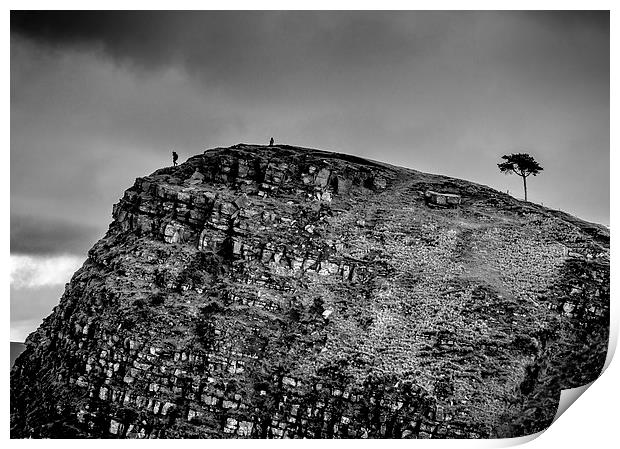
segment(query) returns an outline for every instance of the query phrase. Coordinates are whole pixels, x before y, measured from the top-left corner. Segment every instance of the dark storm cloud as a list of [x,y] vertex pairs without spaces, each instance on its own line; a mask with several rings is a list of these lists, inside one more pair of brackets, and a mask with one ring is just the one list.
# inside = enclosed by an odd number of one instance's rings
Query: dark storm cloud
[[534,20],[542,20],[553,26],[556,26],[561,29],[565,29],[568,27],[573,27],[584,26],[593,27],[605,33],[609,34],[610,16],[610,12],[603,10],[579,10],[549,11],[523,12]]
[[12,253],[39,255],[66,254],[84,254],[101,236],[98,229],[78,223],[65,220],[55,220],[44,217],[40,217],[20,215],[12,215],[10,226],[10,249]]
[[[303,50],[327,40],[335,46],[321,49],[327,54],[336,53],[343,57],[342,50],[352,51],[354,56],[369,52],[375,56],[383,55],[388,48],[393,52],[394,39],[401,30],[395,24],[393,15],[374,12],[298,12],[174,11],[168,12],[144,11],[19,11],[11,13],[11,31],[47,44],[66,46],[100,45],[107,54],[120,60],[130,59],[141,65],[153,67],[184,60],[189,64],[202,64],[201,59],[211,59],[215,64],[226,58],[232,63],[239,59],[251,57],[258,51],[263,56],[272,57],[266,62],[275,61],[283,55],[263,46],[266,44],[276,45],[275,50],[290,48],[290,55],[298,53],[303,61]],[[428,13],[427,20],[433,17],[433,13]]]
[[404,59],[431,53],[441,42],[445,27],[439,27],[440,22],[449,24],[458,19],[446,13],[426,12],[423,18],[407,13],[400,18],[393,13],[371,12],[272,12],[199,11],[195,12],[103,11],[57,11],[11,13],[11,31],[45,45],[98,51],[120,64],[142,72],[174,65],[183,66],[190,74],[211,85],[234,85],[235,89],[259,85],[262,89],[274,90],[283,86],[274,87],[274,80],[299,78],[296,87],[310,79],[323,81],[339,76],[346,66],[349,70],[370,65],[378,66],[396,64]]
[[[281,51],[289,47],[289,57],[298,54],[303,62],[303,54],[308,48],[351,59],[391,57],[402,50],[403,54],[439,44],[441,39],[450,29],[484,20],[499,21],[519,16],[563,29],[580,26],[592,27],[609,34],[609,11],[531,11],[527,12],[471,11],[427,11],[423,12],[339,11],[323,12],[303,11],[81,11],[11,11],[11,31],[50,45],[74,46],[99,45],[107,54],[120,61],[130,60],[138,65],[156,67],[176,62],[204,65],[204,59],[211,59],[216,66],[224,58],[231,64],[259,53],[255,61],[275,62],[282,57]],[[410,38],[414,34],[419,42],[412,42]],[[323,49],[316,44],[330,43]]]
[[[178,45],[187,39],[188,29],[183,24],[186,13],[180,12],[130,11],[12,11],[11,16],[11,31],[50,45],[69,46],[100,46],[109,55],[122,61],[129,60],[148,67],[158,66],[172,62],[178,55]],[[205,29],[213,30],[214,26],[219,28],[220,23],[215,14],[209,14],[205,19]]]
[[[461,62],[467,62],[468,53],[484,62],[486,58],[507,59],[528,70],[528,65],[546,63],[538,59],[551,57],[561,64],[570,62],[571,48],[564,48],[550,36],[541,36],[545,31],[569,38],[581,38],[584,32],[599,32],[609,36],[609,13],[605,11],[537,11],[523,12],[471,11],[467,12],[439,11],[414,12],[334,11],[239,11],[20,11],[11,13],[11,32],[49,47],[83,49],[98,53],[127,68],[145,74],[171,67],[182,67],[194,79],[211,89],[217,88],[250,101],[262,101],[286,90],[295,96],[318,87],[333,95],[342,82],[355,82],[371,70],[388,72],[412,60],[433,70],[451,70]],[[589,66],[605,48],[588,50]],[[445,60],[437,59],[449,49],[463,51],[447,55]],[[549,54],[544,48],[550,44],[555,45],[556,54]],[[509,45],[503,49],[493,48],[495,41]],[[533,41],[534,37],[544,37],[543,41]],[[520,21],[522,28],[512,28]]]

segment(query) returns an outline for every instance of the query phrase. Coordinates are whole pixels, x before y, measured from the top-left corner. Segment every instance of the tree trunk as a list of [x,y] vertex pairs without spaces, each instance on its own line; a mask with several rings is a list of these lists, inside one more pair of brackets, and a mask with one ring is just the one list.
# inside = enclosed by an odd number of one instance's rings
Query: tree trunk
[[526,176],[522,176],[523,180],[524,190],[524,196],[526,202],[527,200],[527,189],[526,180]]

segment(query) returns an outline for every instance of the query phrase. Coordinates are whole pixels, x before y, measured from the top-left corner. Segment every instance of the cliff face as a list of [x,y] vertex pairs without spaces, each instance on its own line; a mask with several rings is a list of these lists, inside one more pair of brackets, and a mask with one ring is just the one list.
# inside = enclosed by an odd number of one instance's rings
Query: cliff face
[[[218,148],[136,180],[113,210],[113,221],[105,237],[95,244],[82,268],[75,273],[57,307],[27,342],[11,373],[11,437],[235,437],[476,438],[518,436],[543,430],[555,415],[560,391],[595,380],[602,368],[607,350],[609,291],[609,233],[603,228],[508,196],[484,186],[338,154],[286,146],[269,147],[240,145]],[[460,195],[460,204],[440,208],[428,191]]]

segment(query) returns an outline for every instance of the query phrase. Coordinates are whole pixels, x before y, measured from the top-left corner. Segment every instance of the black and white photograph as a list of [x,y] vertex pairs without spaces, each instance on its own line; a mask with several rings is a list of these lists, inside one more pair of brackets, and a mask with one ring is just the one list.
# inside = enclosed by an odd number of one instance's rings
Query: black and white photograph
[[595,384],[612,358],[615,331],[610,316],[610,10],[220,10],[10,10],[10,394],[10,439],[419,439],[502,440],[539,436],[563,412],[564,393]]

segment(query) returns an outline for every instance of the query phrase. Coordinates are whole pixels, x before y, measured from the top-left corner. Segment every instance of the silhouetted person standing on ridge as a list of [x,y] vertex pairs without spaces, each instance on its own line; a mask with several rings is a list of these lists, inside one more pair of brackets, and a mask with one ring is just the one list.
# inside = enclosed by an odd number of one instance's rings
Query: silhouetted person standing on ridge
[[272,136],[270,139],[269,146],[273,146],[274,144],[274,139]]
[[173,165],[176,166],[177,166],[178,154],[174,151],[172,151]]

